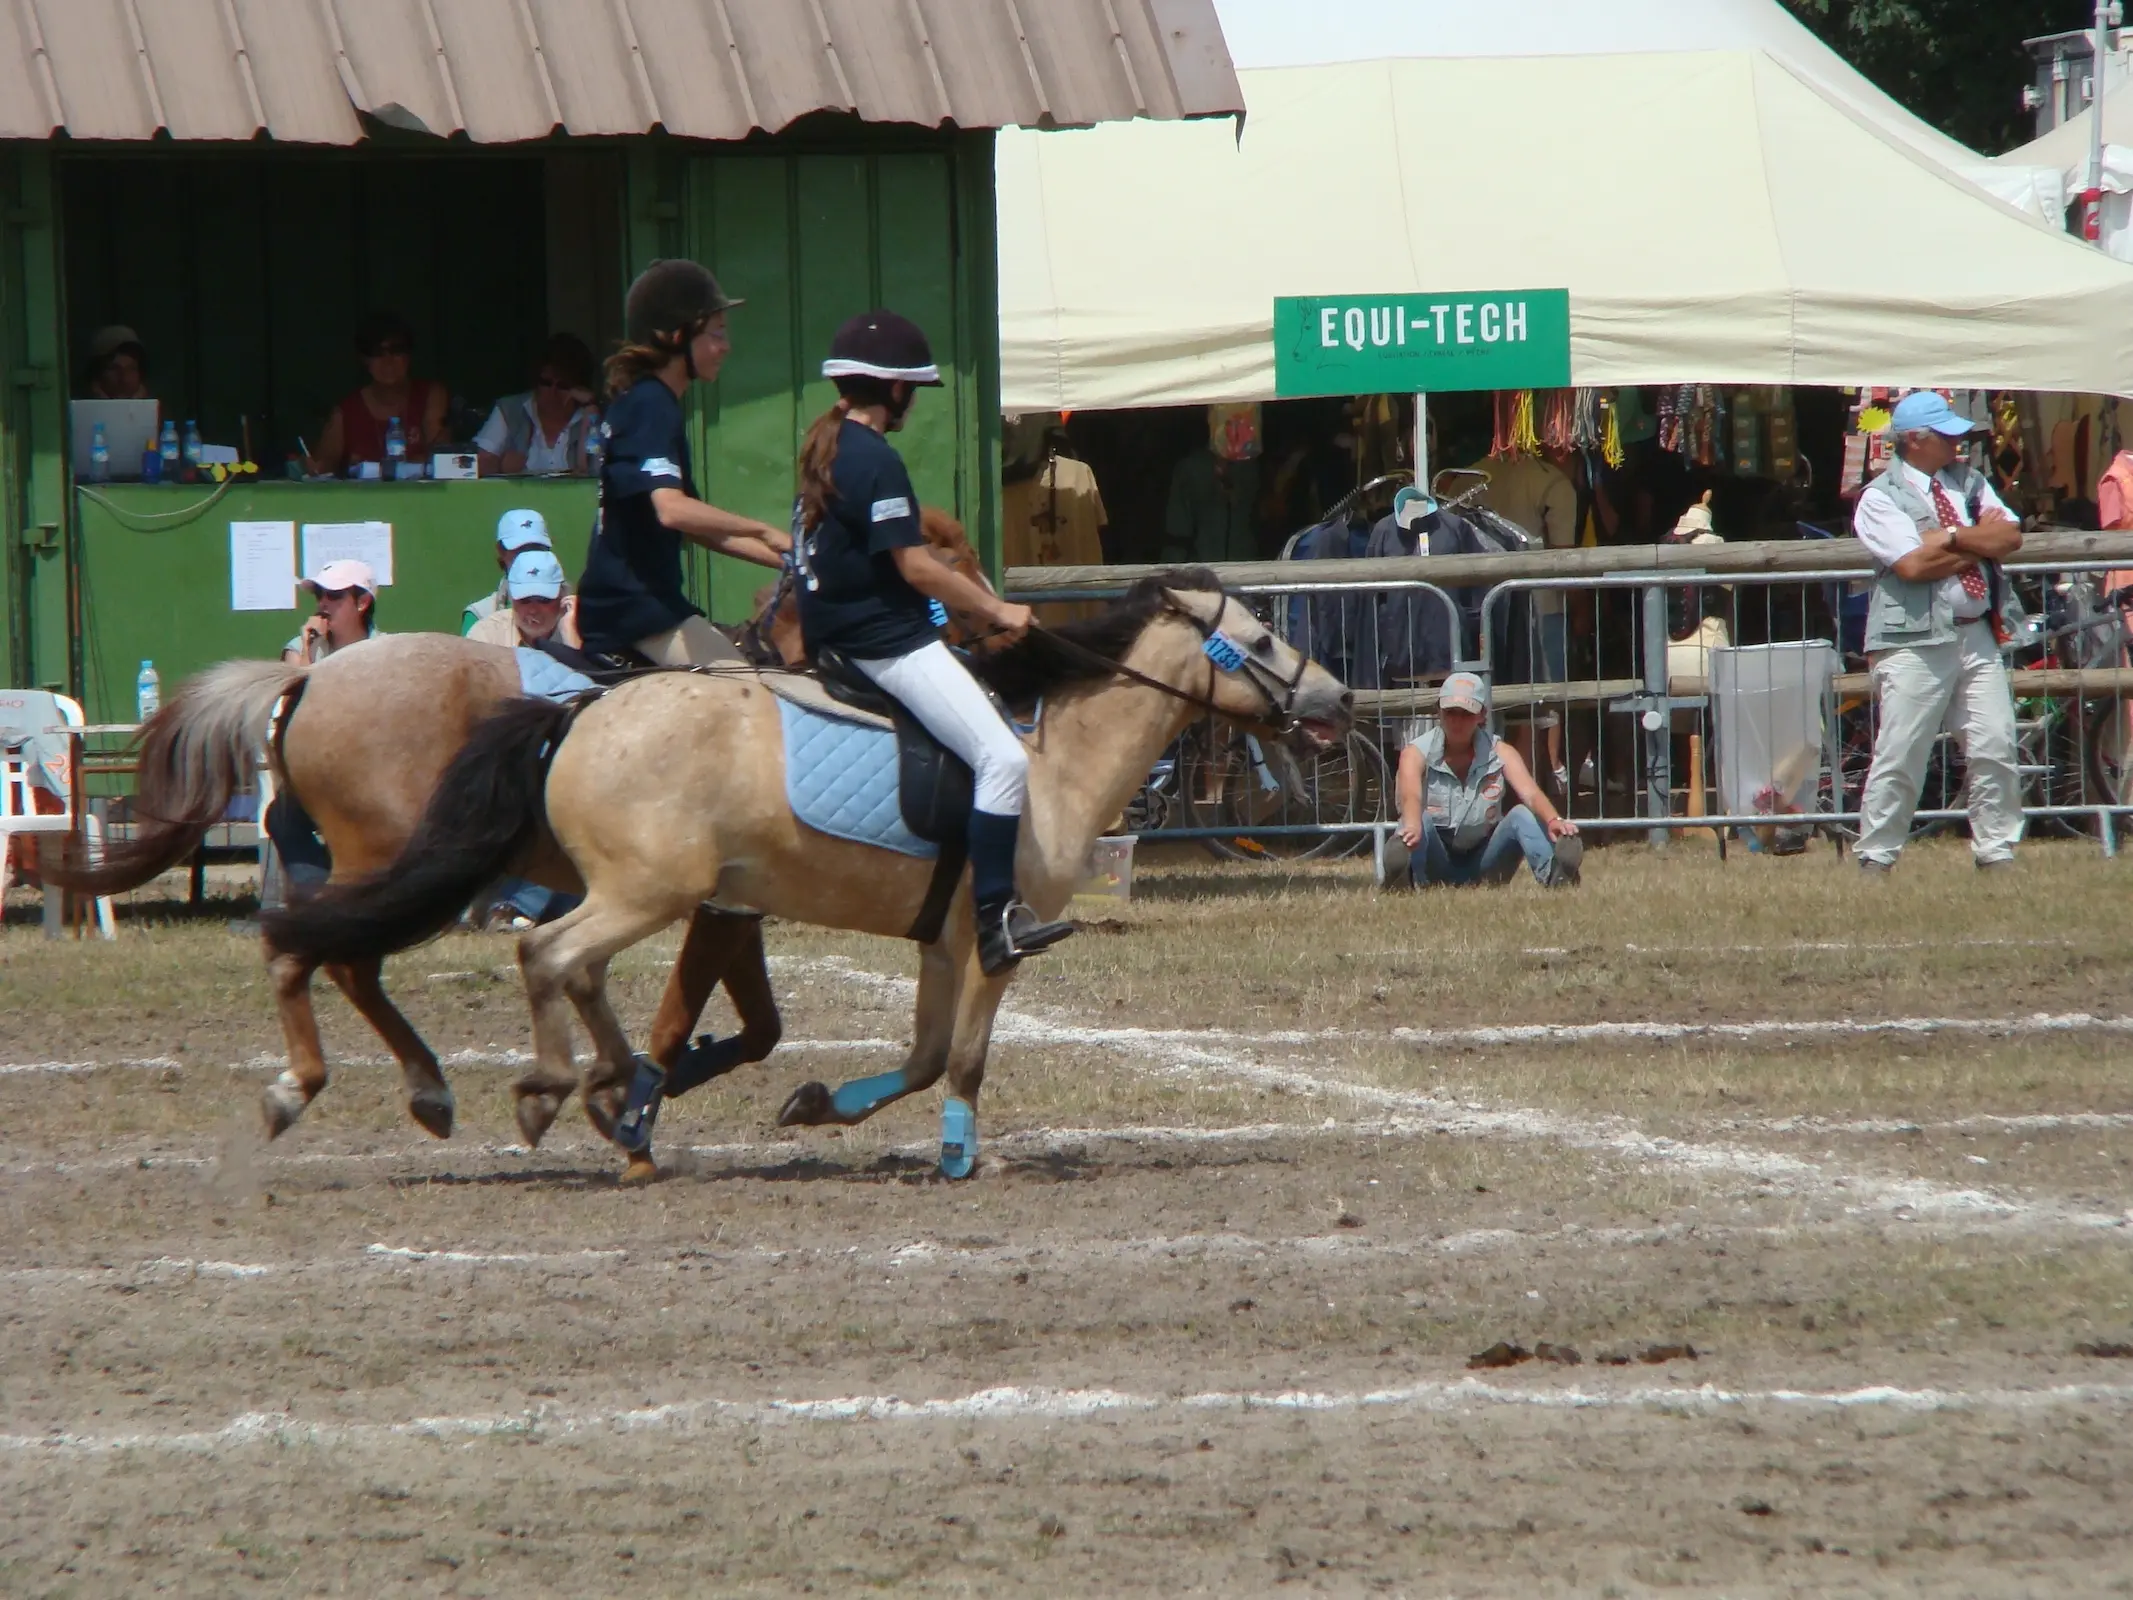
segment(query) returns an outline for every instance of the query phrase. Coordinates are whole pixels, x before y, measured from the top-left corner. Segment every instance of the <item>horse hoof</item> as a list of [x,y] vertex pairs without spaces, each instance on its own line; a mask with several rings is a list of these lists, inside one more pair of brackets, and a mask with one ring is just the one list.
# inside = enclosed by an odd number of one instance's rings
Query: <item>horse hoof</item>
[[517,1123],[528,1148],[536,1149],[560,1112],[562,1104],[561,1096],[542,1090],[518,1090],[515,1111]]
[[625,1168],[618,1181],[624,1187],[635,1187],[647,1185],[657,1180],[660,1175],[658,1166],[648,1151],[630,1154]]
[[588,1120],[602,1138],[610,1141],[614,1141],[617,1121],[626,1108],[627,1092],[624,1086],[613,1086],[588,1092],[583,1097],[584,1110]]
[[448,1139],[453,1131],[455,1115],[455,1100],[449,1088],[439,1091],[424,1090],[410,1096],[408,1103],[409,1114],[421,1127],[438,1139]]
[[301,1083],[289,1071],[284,1071],[262,1094],[262,1109],[264,1130],[267,1138],[272,1140],[288,1130],[300,1117],[308,1102]]
[[827,1087],[819,1082],[809,1082],[796,1089],[781,1108],[777,1121],[779,1127],[804,1126],[818,1126],[832,1120],[831,1094]]

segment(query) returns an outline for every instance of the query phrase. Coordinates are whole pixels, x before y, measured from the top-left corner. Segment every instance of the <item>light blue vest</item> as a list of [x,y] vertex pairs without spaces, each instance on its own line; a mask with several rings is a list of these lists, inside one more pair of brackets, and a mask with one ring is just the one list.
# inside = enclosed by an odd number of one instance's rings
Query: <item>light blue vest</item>
[[1475,753],[1464,782],[1446,763],[1442,727],[1433,727],[1417,742],[1423,764],[1424,824],[1445,831],[1449,850],[1464,852],[1485,845],[1504,813],[1506,780],[1495,737],[1486,727],[1477,730]]
[[[1887,649],[1923,647],[1954,642],[1957,632],[1952,601],[1942,580],[1907,580],[1885,567],[1876,571],[1863,648],[1870,655]],[[1922,534],[1942,527],[1941,519],[1928,497],[1895,462],[1868,487],[1881,489],[1914,523]],[[1975,522],[1984,484],[1983,476],[1964,463],[1949,469],[1956,482],[1950,486],[1962,499]],[[1996,609],[1999,604],[2003,585],[1996,562],[1983,565]]]

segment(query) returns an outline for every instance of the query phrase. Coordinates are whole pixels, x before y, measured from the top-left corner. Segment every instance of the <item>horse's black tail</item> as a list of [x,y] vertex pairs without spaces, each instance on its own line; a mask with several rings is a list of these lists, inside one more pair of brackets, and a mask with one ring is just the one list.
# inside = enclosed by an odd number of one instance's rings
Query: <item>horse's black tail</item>
[[321,962],[373,959],[413,946],[446,930],[483,886],[494,879],[545,822],[545,781],[549,761],[578,706],[524,697],[513,700],[476,726],[448,767],[408,843],[392,866],[363,879],[325,887],[260,917],[266,939],[278,950]]

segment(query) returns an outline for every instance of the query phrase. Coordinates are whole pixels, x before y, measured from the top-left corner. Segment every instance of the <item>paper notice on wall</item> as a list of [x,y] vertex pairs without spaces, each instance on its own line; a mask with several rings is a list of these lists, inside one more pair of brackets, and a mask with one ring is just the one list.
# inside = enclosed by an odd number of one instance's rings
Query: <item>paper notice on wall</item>
[[231,608],[235,611],[286,611],[295,607],[295,523],[288,521],[234,521],[230,523]]
[[332,561],[353,559],[369,565],[380,587],[393,585],[392,525],[385,521],[338,523],[307,523],[302,526],[303,550],[302,575],[307,578],[315,577],[323,566]]

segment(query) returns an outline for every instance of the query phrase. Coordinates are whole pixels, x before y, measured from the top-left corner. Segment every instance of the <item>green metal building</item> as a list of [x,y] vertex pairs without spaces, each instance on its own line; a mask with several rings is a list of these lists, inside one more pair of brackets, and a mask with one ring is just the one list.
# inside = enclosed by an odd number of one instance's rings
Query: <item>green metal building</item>
[[[571,330],[599,350],[612,344],[628,277],[660,255],[695,256],[748,303],[730,317],[734,350],[718,383],[692,392],[693,443],[706,496],[774,523],[786,520],[797,441],[833,392],[816,374],[831,330],[854,311],[889,303],[928,327],[949,385],[922,400],[900,442],[923,498],[952,510],[996,560],[999,391],[992,129],[1242,112],[1211,0],[186,0],[15,0],[0,29],[0,647],[9,684],[58,687],[84,700],[92,721],[131,721],[137,665],[153,659],[167,687],[215,659],[277,652],[304,613],[232,609],[231,523],[390,523],[394,574],[378,609],[385,630],[454,629],[463,604],[495,586],[492,527],[506,508],[543,510],[571,571],[582,559],[595,497],[583,478],[312,484],[285,479],[282,463],[361,379],[351,334],[367,308],[397,309],[416,329],[415,374],[447,385],[462,440],[497,397],[522,389],[546,333]],[[75,482],[68,426],[91,338],[113,323],[138,331],[163,416],[196,421],[209,443],[248,444],[262,476],[226,486]],[[691,578],[714,616],[742,615],[762,574],[705,557]]]

